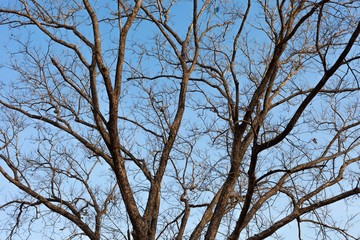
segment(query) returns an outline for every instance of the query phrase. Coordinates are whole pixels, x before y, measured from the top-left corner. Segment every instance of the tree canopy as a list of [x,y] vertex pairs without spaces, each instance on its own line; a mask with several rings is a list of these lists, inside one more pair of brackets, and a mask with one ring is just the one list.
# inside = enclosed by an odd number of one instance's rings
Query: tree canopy
[[[1,189],[0,206],[1,222],[0,235],[10,239],[24,239],[37,233],[49,239],[134,239],[138,240],[169,239],[281,239],[281,230],[291,227],[299,239],[359,239],[360,233],[354,226],[359,222],[359,207],[355,205],[360,193],[360,85],[359,81],[360,55],[360,1],[254,0],[241,1],[225,0],[103,0],[15,0],[0,2],[0,29],[4,34],[0,73],[0,157]],[[337,214],[335,205],[342,207],[342,215]]]

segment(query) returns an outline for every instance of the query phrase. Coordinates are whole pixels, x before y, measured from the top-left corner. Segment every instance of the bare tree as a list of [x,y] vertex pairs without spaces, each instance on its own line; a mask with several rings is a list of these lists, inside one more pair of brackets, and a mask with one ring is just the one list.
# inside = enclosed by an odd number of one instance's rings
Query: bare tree
[[[161,1],[157,0],[113,1],[69,0],[62,1],[19,0],[0,3],[0,23],[3,30],[8,27],[7,58],[1,71],[0,116],[0,152],[2,181],[12,187],[1,197],[0,208],[4,217],[0,234],[8,239],[23,239],[37,232],[49,239],[249,239],[281,238],[279,230],[295,223],[299,240],[311,234],[314,239],[358,239],[360,233],[351,227],[360,220],[352,204],[359,198],[360,150],[360,102],[359,65],[360,1],[253,0],[241,1]],[[333,205],[338,203],[349,208],[348,216],[340,218],[332,214]]]

